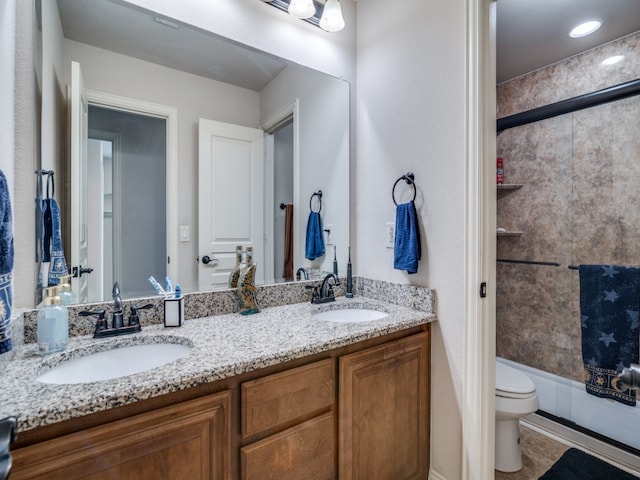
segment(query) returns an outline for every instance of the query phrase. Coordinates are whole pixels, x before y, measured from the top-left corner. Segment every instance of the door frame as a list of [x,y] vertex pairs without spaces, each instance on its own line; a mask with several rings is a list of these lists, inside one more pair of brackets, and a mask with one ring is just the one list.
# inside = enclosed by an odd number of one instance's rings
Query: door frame
[[291,120],[293,124],[293,202],[294,206],[293,227],[294,237],[293,264],[295,270],[296,261],[300,258],[296,251],[302,240],[302,236],[297,227],[296,219],[297,215],[296,210],[300,205],[300,188],[299,176],[300,172],[299,123],[300,116],[299,111],[299,97],[292,102],[283,107],[260,124],[259,128],[265,132],[265,139],[264,146],[265,150],[264,189],[264,215],[265,223],[264,232],[265,236],[264,249],[265,266],[270,265],[271,276],[266,278],[275,279],[274,254],[274,216],[273,207],[275,199],[274,184],[275,167],[274,162],[274,148],[273,133],[279,128]]
[[88,104],[148,116],[153,116],[165,119],[166,123],[166,244],[166,267],[167,275],[173,279],[174,283],[178,280],[179,264],[178,251],[179,233],[177,212],[178,208],[178,113],[177,108],[93,90],[85,90]]
[[[495,457],[495,389],[496,297],[495,287],[496,269],[496,198],[495,175],[496,141],[496,60],[495,56],[496,0],[466,0],[467,24],[466,160],[465,249],[465,301],[462,415],[462,480],[481,480],[494,477]],[[487,288],[485,296],[480,295],[483,282]]]

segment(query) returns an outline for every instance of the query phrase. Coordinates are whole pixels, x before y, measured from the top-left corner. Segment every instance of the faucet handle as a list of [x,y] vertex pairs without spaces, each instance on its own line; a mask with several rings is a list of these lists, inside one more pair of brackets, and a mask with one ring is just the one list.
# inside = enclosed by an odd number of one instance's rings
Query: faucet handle
[[318,303],[320,296],[319,290],[320,286],[317,284],[313,285],[305,285],[305,289],[312,290],[313,290],[312,295],[311,303]]
[[97,316],[98,318],[96,322],[95,331],[96,332],[102,331],[107,329],[107,322],[105,316],[105,312],[104,308],[99,310],[91,311],[83,311],[79,312],[79,316]]
[[143,306],[137,306],[131,305],[130,307],[131,313],[128,321],[128,325],[131,326],[135,326],[140,324],[138,314],[138,310],[149,309],[153,307],[153,305],[149,303]]

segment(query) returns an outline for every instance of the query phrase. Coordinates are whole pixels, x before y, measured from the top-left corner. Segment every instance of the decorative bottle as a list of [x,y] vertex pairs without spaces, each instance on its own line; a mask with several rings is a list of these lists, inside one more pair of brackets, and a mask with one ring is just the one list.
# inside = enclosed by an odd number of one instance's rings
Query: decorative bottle
[[229,277],[228,284],[229,288],[235,288],[238,286],[238,282],[240,275],[241,270],[244,265],[242,260],[243,254],[243,250],[241,245],[236,246],[236,262],[234,270],[231,273]]
[[500,185],[504,183],[504,161],[502,157],[497,157],[496,181],[498,185]]
[[43,355],[63,351],[66,347],[68,342],[69,332],[68,312],[66,306],[62,305],[61,299],[57,294],[57,287],[49,287],[45,289],[45,296],[43,306],[38,313],[37,324],[37,332],[38,354]]
[[246,258],[246,264],[241,268],[237,291],[239,306],[239,313],[243,315],[248,315],[260,312],[257,301],[255,281],[255,274],[257,266],[253,261],[253,251],[252,247],[247,247]]

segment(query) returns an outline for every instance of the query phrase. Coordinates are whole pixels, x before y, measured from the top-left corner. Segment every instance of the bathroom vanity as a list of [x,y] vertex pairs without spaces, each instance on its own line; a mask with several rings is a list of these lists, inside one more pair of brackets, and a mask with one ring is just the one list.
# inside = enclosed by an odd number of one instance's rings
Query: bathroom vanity
[[[269,308],[251,317],[229,314],[187,321],[184,327],[168,331],[158,326],[144,328],[143,333],[123,342],[138,342],[151,339],[187,343],[193,346],[188,356],[154,370],[103,382],[75,385],[45,385],[27,382],[23,389],[36,396],[30,405],[24,400],[18,442],[13,446],[14,464],[11,479],[135,478],[244,479],[297,479],[366,478],[427,479],[429,460],[430,323],[435,315],[367,299],[367,307],[385,311],[388,316],[380,320],[344,324],[315,320],[317,308],[306,303]],[[42,360],[27,357],[16,361],[15,369],[34,375],[42,370]],[[356,305],[341,299],[328,308],[346,308]],[[76,347],[86,348],[82,342],[96,343],[83,338]]]

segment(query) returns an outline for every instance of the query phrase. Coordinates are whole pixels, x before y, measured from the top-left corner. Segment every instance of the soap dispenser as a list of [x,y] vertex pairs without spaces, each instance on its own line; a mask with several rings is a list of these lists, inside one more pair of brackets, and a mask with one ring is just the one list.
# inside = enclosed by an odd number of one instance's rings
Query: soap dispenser
[[37,332],[38,354],[42,355],[62,351],[66,348],[68,342],[69,332],[68,312],[66,306],[62,305],[61,299],[58,295],[58,287],[49,287],[44,289],[45,295],[43,306],[38,313],[37,324]]
[[60,282],[57,286],[58,292],[58,296],[60,297],[62,305],[68,305],[76,303],[76,294],[72,291],[71,280],[72,274],[60,276]]

